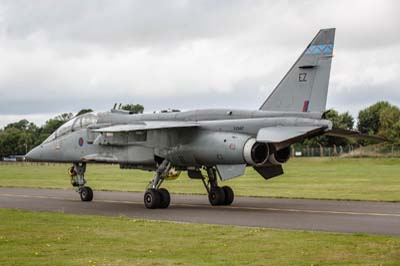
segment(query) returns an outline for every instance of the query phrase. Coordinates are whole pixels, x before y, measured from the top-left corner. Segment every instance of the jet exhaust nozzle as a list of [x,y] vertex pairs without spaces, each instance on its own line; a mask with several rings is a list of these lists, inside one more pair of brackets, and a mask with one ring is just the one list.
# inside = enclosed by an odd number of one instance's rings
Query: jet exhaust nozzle
[[259,142],[257,142],[255,138],[251,138],[245,143],[243,151],[243,155],[246,162],[250,165],[261,165],[265,164],[268,160],[269,159],[270,151],[268,144]]
[[289,160],[291,153],[291,147],[289,146],[287,147],[286,147],[277,151],[276,151],[269,156],[269,162],[274,165],[281,165]]

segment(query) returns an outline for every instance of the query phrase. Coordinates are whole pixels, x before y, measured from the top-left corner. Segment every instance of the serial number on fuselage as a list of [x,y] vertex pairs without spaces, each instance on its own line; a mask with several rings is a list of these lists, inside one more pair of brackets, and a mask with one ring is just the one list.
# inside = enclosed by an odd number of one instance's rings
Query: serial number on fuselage
[[234,126],[233,129],[235,131],[243,131],[244,130],[244,126]]

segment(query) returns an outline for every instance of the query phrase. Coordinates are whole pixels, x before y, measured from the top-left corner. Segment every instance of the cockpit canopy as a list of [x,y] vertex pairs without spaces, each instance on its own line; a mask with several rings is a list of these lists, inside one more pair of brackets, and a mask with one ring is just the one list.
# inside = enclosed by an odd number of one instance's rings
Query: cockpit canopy
[[91,125],[96,124],[98,117],[97,113],[91,112],[92,113],[87,113],[73,118],[61,126],[47,138],[44,142],[45,143],[50,142],[62,136],[71,132],[86,128]]

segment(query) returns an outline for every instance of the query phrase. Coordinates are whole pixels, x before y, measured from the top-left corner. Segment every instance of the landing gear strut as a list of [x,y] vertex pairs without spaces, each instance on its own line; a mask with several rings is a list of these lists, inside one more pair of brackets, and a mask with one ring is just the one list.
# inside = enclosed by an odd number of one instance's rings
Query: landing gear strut
[[234,193],[232,189],[228,186],[219,187],[218,184],[217,176],[215,168],[209,167],[205,170],[207,170],[207,181],[205,177],[202,178],[202,181],[208,193],[208,195],[209,201],[212,206],[225,205],[231,205],[234,199]]
[[163,181],[171,167],[171,164],[165,159],[159,166],[156,172],[154,177],[144,195],[144,201],[145,207],[150,209],[163,208],[167,208],[170,204],[170,195],[167,189],[160,187]]
[[85,177],[84,179],[84,174],[86,170],[86,163],[81,162],[83,163],[73,163],[72,167],[68,169],[68,173],[71,177],[71,183],[73,187],[77,187],[77,191],[80,195],[81,200],[84,201],[92,201],[93,197],[93,192],[91,188],[87,186],[85,186],[86,182]]

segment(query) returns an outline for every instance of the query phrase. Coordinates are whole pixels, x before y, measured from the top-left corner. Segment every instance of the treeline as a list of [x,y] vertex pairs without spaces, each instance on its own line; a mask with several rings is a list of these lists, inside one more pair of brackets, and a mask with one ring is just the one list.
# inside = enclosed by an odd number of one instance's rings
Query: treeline
[[[351,130],[357,130],[364,134],[377,135],[387,138],[389,143],[400,144],[400,109],[396,106],[384,101],[381,101],[364,109],[359,112],[357,125],[355,125],[355,120],[348,112],[340,113],[333,109],[329,110],[325,113],[325,119],[329,119],[333,123],[334,127]],[[0,160],[4,157],[12,155],[23,155],[32,148],[40,144],[59,127],[67,121],[74,117],[73,113],[64,113],[46,121],[43,126],[38,126],[31,122],[25,119],[14,123],[9,124],[0,130]],[[319,146],[343,146],[354,143],[345,139],[325,136],[321,136],[305,141],[299,145]],[[143,113],[144,109],[142,105],[138,104],[129,104],[120,106],[121,109],[130,111],[133,113]],[[93,111],[90,109],[83,109],[76,114],[76,116]],[[362,142],[363,145],[367,145],[367,142]]]

